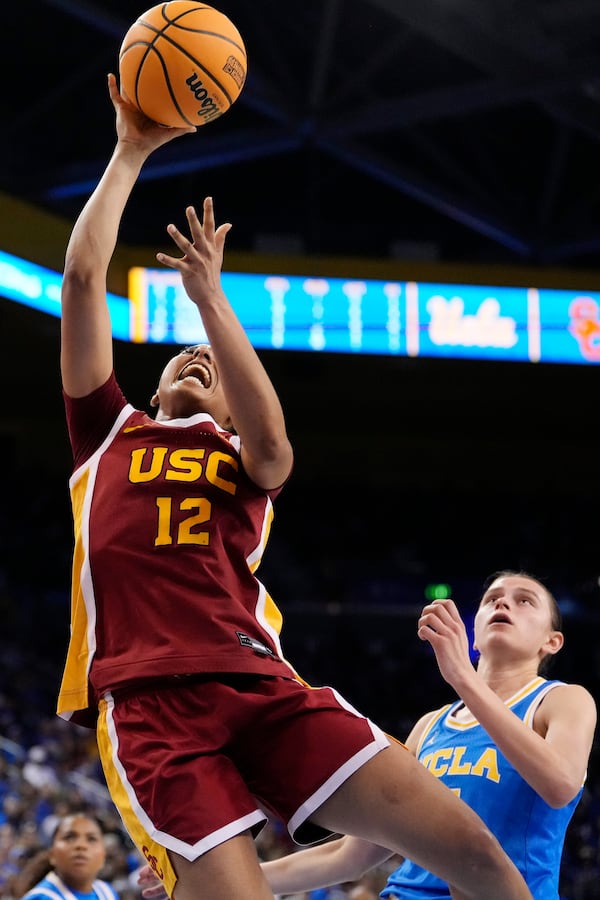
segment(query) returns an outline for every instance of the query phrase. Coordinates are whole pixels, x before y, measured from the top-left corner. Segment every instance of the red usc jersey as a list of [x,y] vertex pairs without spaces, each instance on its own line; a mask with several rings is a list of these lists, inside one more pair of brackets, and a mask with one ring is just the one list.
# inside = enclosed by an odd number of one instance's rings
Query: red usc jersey
[[85,398],[64,398],[75,464],[70,483],[75,539],[72,581],[71,635],[58,704],[59,715],[70,719],[76,711],[94,710],[97,697],[107,692],[149,679],[188,673],[238,672],[295,676],[294,669],[283,659],[279,640],[281,614],[255,574],[266,544],[273,515],[272,501],[279,491],[263,491],[243,471],[238,437],[222,430],[208,414],[160,423],[126,403],[113,375],[106,384]]

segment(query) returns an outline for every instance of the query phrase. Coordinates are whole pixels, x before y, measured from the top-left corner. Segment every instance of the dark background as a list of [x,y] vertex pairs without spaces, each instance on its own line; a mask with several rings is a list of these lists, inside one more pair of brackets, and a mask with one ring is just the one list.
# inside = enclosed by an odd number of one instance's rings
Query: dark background
[[[597,142],[600,135],[600,4],[584,0],[255,0],[225,0],[219,5],[239,27],[248,48],[249,81],[229,114],[158,152],[145,168],[124,218],[110,289],[123,293],[127,264],[151,264],[169,221],[182,222],[184,206],[212,194],[219,219],[233,221],[225,265],[234,270],[380,275],[392,266],[395,278],[465,282],[469,263],[476,283],[600,287]],[[261,351],[261,356],[280,394],[297,460],[292,478],[278,499],[272,537],[259,573],[284,614],[283,646],[288,657],[311,683],[330,683],[400,739],[425,711],[453,698],[414,627],[429,583],[447,583],[469,623],[484,577],[500,567],[522,567],[548,580],[563,609],[567,642],[554,674],[584,684],[600,698],[598,404],[599,366],[566,366]],[[147,5],[123,0],[33,0],[5,10],[0,175],[0,247],[60,271],[69,229],[109,158],[114,142],[113,113],[104,88],[125,31]],[[4,640],[35,660],[37,699],[50,716],[68,635],[68,594],[72,537],[67,484],[70,459],[59,384],[57,320],[0,298],[0,360],[3,388],[0,422],[0,606]],[[596,747],[569,857],[575,872],[591,866],[590,889],[569,887],[568,900],[600,896],[597,858],[600,793]],[[115,344],[116,370],[131,403],[145,406],[170,348]]]
[[[217,7],[229,16],[242,34],[248,55],[248,77],[241,95],[228,114],[164,149],[146,167],[123,224],[124,241],[155,246],[169,220],[181,221],[184,207],[211,192],[220,218],[234,223],[229,245],[235,250],[276,249],[303,253],[434,259],[596,268],[599,242],[597,161],[600,132],[600,6],[591,0],[284,0],[223,0]],[[119,48],[128,27],[152,4],[131,0],[33,0],[10,4],[4,12],[2,139],[0,150],[0,188],[73,219],[103,169],[113,144],[113,112],[106,92],[106,73],[117,69]]]

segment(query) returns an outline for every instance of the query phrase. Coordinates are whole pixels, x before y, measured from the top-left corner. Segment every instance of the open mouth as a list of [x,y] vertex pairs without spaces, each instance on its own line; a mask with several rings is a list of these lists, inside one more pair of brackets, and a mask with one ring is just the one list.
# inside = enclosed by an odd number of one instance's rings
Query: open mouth
[[193,378],[200,382],[204,388],[209,388],[212,383],[212,378],[210,370],[203,364],[197,361],[192,361],[182,368],[178,376],[177,380],[182,381],[188,378]]
[[490,624],[512,624],[511,620],[507,615],[498,613],[493,616],[490,620]]

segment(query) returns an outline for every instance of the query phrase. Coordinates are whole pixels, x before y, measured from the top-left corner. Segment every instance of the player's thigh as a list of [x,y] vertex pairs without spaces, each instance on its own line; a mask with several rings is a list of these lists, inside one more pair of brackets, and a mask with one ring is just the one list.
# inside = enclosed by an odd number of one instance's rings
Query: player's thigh
[[178,878],[174,894],[174,900],[232,900],[272,900],[273,895],[260,868],[254,841],[250,832],[245,832],[226,841],[191,862],[176,853],[170,852],[169,856]]
[[348,776],[390,743],[388,739],[380,729],[355,710],[331,687],[310,688],[290,678],[263,679],[258,687],[261,716],[258,728],[253,720],[240,736],[230,753],[246,783],[263,807],[286,824],[292,836],[302,845],[324,839],[330,833],[312,824],[312,814],[343,782]]
[[393,744],[375,756],[350,777],[311,817],[320,825],[337,832],[353,834],[394,850],[442,876],[449,880],[461,858],[486,857],[495,851],[493,845],[497,843],[478,816],[451,791],[423,767],[402,745]]

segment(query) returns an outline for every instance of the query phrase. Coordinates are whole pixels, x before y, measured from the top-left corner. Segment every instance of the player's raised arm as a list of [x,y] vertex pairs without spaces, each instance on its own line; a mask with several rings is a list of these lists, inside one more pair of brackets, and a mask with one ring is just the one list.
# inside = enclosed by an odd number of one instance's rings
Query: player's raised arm
[[167,230],[182,253],[183,258],[175,258],[162,253],[158,254],[159,261],[179,271],[186,293],[199,309],[216,363],[229,417],[241,439],[244,468],[257,485],[265,489],[276,489],[286,480],[291,470],[293,454],[287,435],[282,407],[274,387],[222,288],[221,275],[225,238],[231,226],[225,223],[216,228],[212,198],[205,198],[201,221],[193,207],[188,207],[186,211],[191,240],[172,224]]
[[63,386],[67,394],[74,397],[85,396],[106,381],[112,369],[112,330],[106,298],[106,279],[109,264],[115,248],[121,218],[127,201],[144,162],[153,150],[175,137],[195,131],[194,127],[182,128],[165,128],[154,123],[136,110],[122,98],[117,87],[115,76],[111,74],[108,78],[109,93],[116,112],[117,143],[110,161],[99,183],[77,219],[66,252],[62,289],[61,351],[61,370]]

